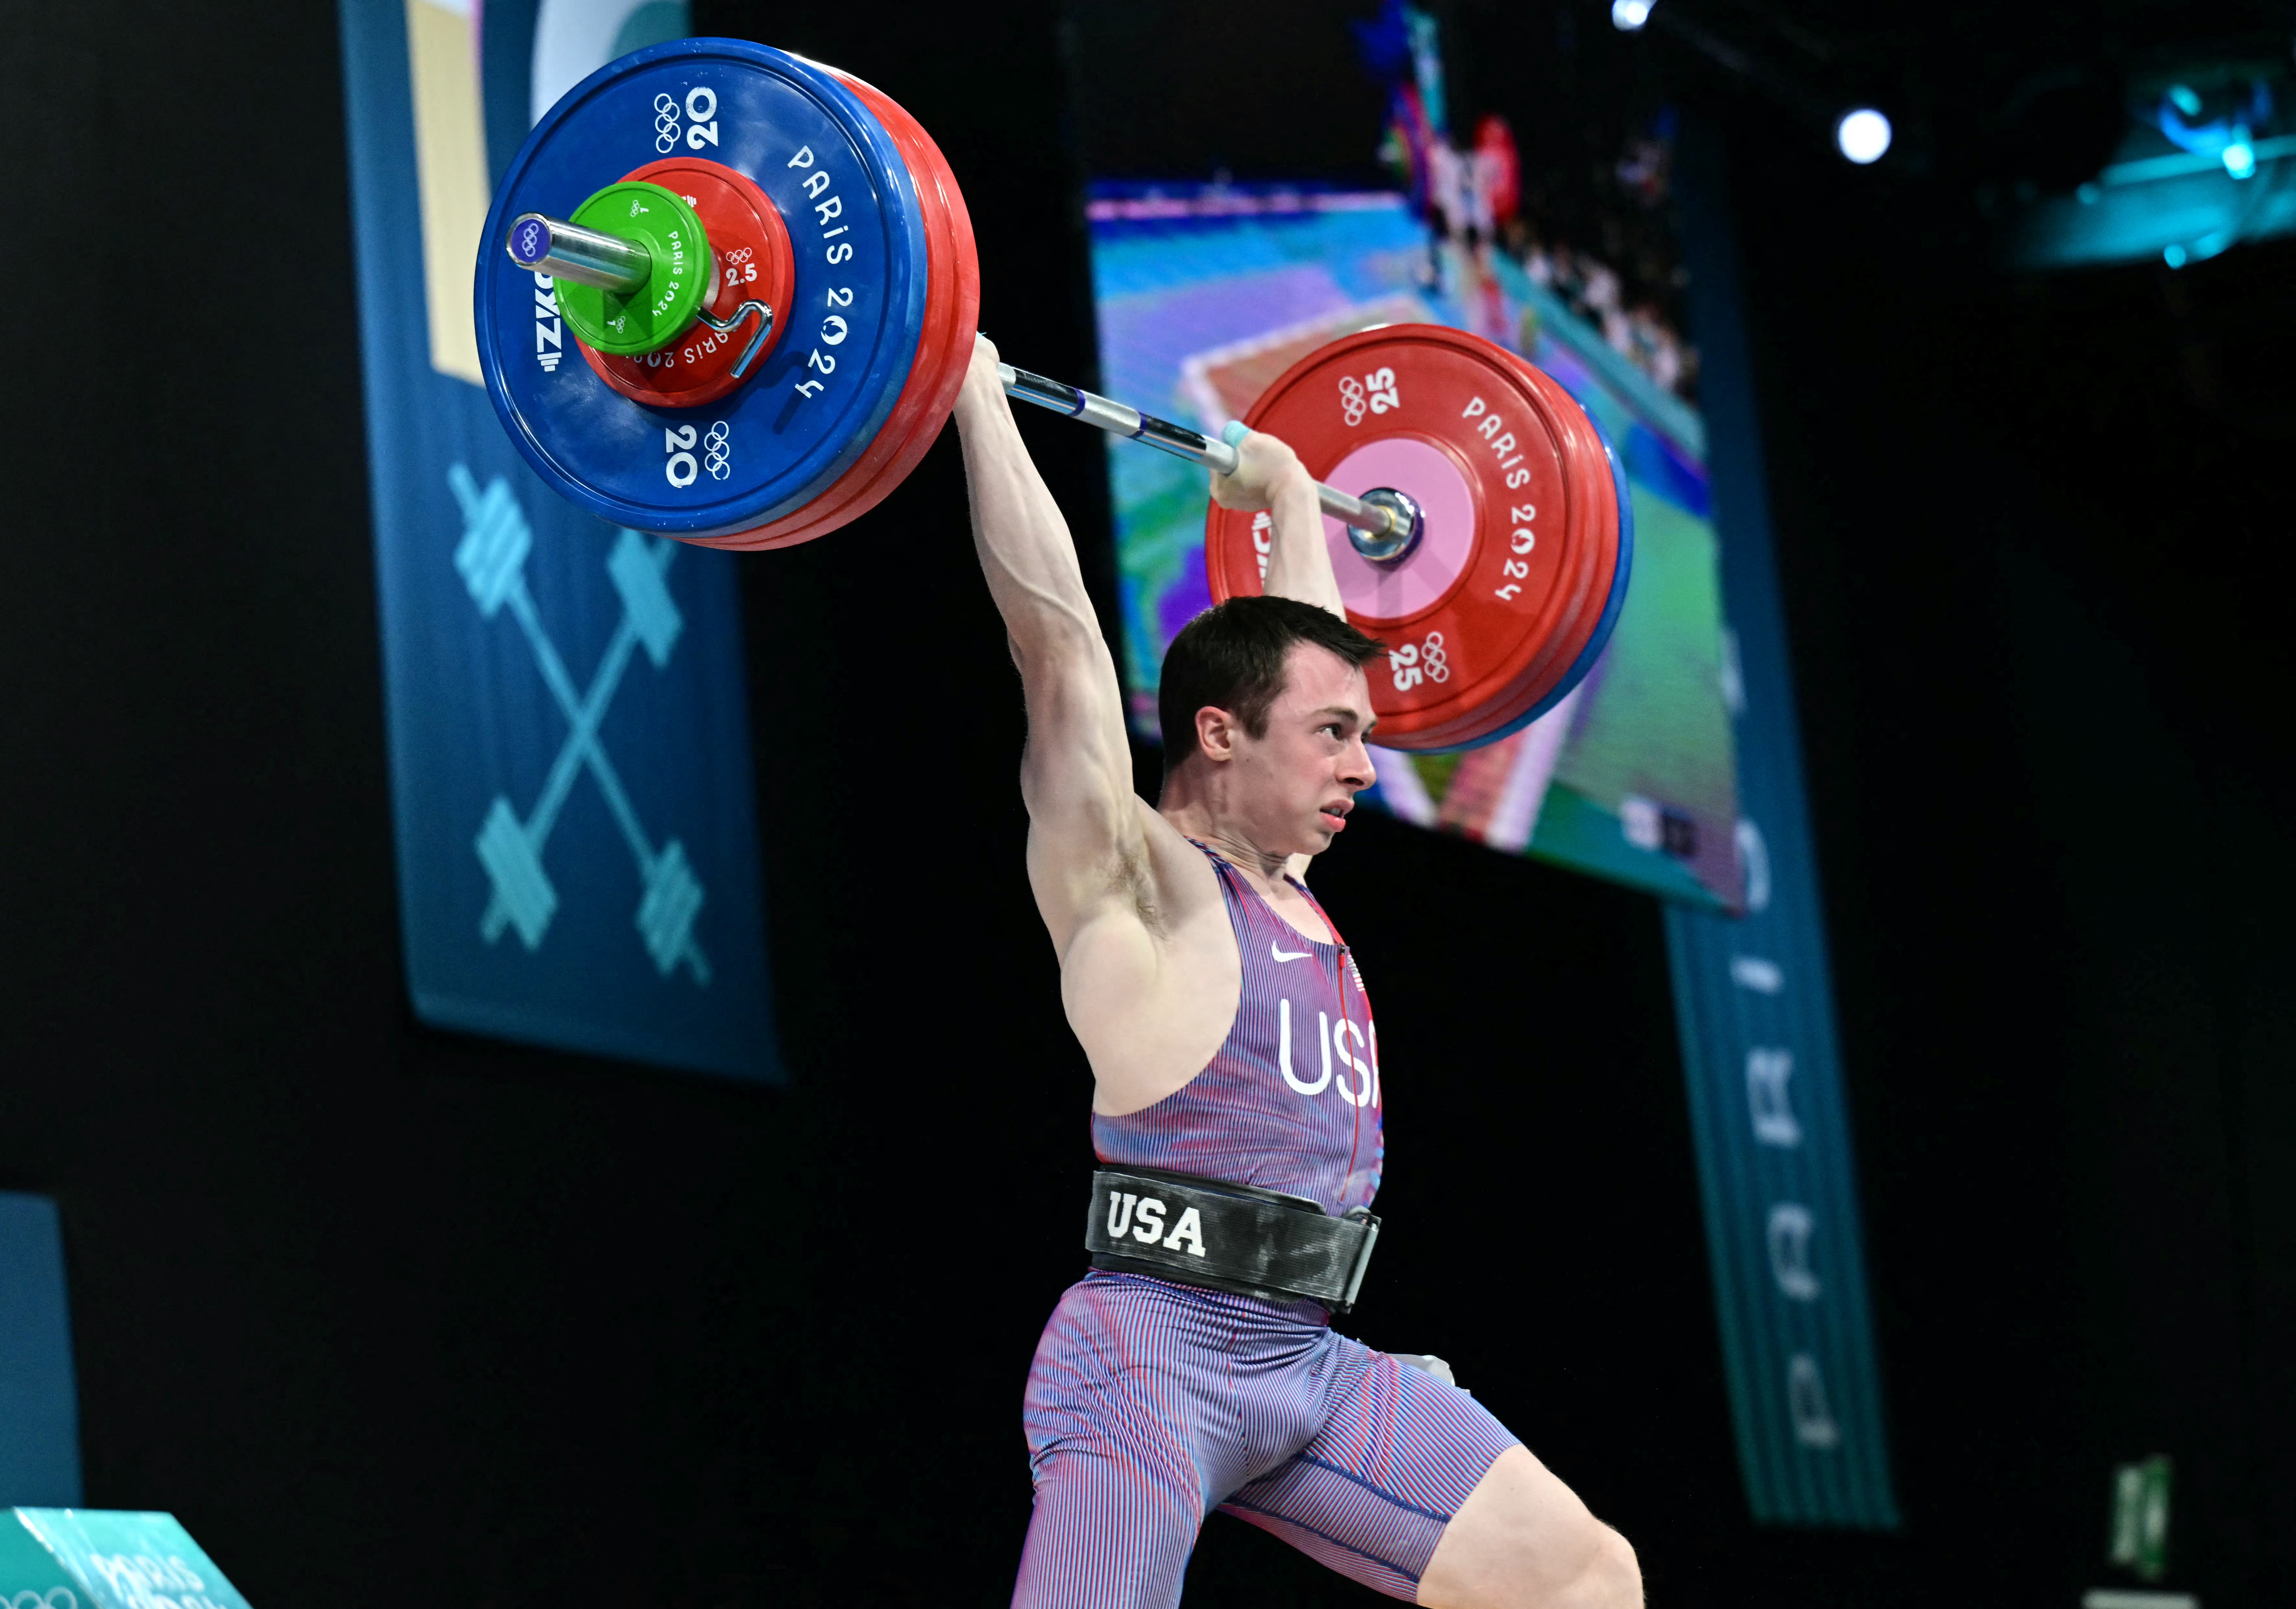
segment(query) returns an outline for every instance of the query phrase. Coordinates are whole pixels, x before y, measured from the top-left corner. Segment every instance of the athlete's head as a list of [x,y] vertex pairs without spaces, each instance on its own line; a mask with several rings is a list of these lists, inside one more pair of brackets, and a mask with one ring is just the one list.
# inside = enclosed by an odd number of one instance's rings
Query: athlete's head
[[1375,780],[1365,741],[1374,722],[1364,666],[1386,651],[1383,645],[1324,609],[1282,597],[1235,597],[1197,616],[1176,636],[1164,660],[1158,703],[1166,747],[1165,791],[1204,804],[1263,850],[1283,854],[1321,853],[1342,828],[1356,793]]

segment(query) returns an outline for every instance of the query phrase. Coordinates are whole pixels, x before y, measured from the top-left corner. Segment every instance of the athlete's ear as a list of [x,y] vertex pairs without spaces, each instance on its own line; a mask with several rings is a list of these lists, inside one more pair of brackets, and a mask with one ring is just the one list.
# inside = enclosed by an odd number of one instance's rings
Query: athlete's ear
[[1217,762],[1225,762],[1234,758],[1240,724],[1230,713],[1214,706],[1203,706],[1196,714],[1196,732],[1201,751],[1209,758]]

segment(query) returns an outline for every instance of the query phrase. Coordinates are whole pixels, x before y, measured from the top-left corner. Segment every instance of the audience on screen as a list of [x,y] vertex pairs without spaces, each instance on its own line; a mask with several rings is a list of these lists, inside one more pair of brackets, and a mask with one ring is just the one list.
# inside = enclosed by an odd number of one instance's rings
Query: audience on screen
[[[1670,245],[1671,231],[1636,226],[1661,213],[1669,200],[1672,144],[1662,134],[1631,141],[1606,184],[1603,235],[1624,245],[1637,271],[1628,274],[1535,218],[1543,209],[1522,195],[1521,162],[1512,132],[1502,118],[1487,115],[1478,122],[1472,144],[1463,148],[1447,136],[1420,128],[1415,142],[1396,130],[1388,150],[1408,170],[1437,240],[1428,265],[1431,282],[1441,283],[1446,244],[1463,248],[1466,262],[1488,282],[1488,252],[1496,249],[1516,262],[1534,282],[1552,291],[1610,346],[1665,389],[1694,400],[1698,355],[1668,311],[1669,294],[1681,281]],[[1497,286],[1456,286],[1462,301],[1495,301]]]

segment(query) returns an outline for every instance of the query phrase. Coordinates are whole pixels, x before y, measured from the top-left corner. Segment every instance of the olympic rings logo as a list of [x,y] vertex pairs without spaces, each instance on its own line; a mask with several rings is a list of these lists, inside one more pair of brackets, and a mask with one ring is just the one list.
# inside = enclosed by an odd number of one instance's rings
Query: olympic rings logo
[[543,231],[539,223],[529,221],[518,233],[518,256],[522,262],[529,263],[538,260],[541,255]]
[[[697,437],[696,428],[689,424],[665,429],[665,476],[672,486],[680,489],[694,485],[703,469],[721,482],[730,478],[730,430],[726,421],[713,421],[706,436]],[[697,463],[694,450],[698,447],[702,456]]]
[[0,1599],[0,1609],[78,1609],[77,1596],[68,1588],[60,1586],[50,1589],[44,1595],[35,1590],[23,1590],[8,1598]]
[[679,132],[678,106],[675,99],[666,93],[657,94],[654,100],[656,138],[655,143],[658,153],[667,154],[676,148]]
[[1384,413],[1400,405],[1394,370],[1383,366],[1358,380],[1353,376],[1343,377],[1339,383],[1344,421],[1349,428],[1360,423],[1365,413]]
[[1439,631],[1430,633],[1424,641],[1422,650],[1422,659],[1430,679],[1439,683],[1447,680],[1450,674],[1444,648],[1442,634]]
[[753,256],[753,248],[746,247],[724,254],[723,261],[730,265],[736,265],[747,262]]
[[1398,691],[1406,691],[1417,686],[1423,679],[1439,683],[1447,681],[1450,674],[1442,633],[1431,631],[1420,645],[1405,644],[1390,652],[1393,684]]

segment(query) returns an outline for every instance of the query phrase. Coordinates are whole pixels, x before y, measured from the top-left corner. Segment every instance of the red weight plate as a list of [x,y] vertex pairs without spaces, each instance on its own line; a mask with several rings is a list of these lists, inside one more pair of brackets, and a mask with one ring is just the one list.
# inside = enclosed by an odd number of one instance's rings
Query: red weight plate
[[929,290],[926,324],[910,382],[869,451],[830,493],[791,518],[806,523],[771,542],[775,547],[811,539],[846,524],[873,508],[902,482],[937,438],[951,411],[971,356],[978,321],[979,270],[976,247],[961,192],[939,150],[906,110],[865,82],[841,73],[838,75],[878,117],[903,152],[928,222],[929,259],[935,282]]
[[[1441,747],[1496,727],[1510,706],[1517,713],[1571,662],[1560,650],[1591,627],[1590,603],[1610,518],[1607,465],[1592,427],[1562,388],[1484,339],[1439,326],[1402,324],[1348,335],[1309,355],[1280,377],[1253,406],[1245,421],[1287,440],[1317,478],[1357,494],[1382,485],[1411,494],[1425,510],[1426,533],[1415,552],[1397,567],[1373,566],[1356,554],[1336,519],[1324,524],[1349,617],[1394,648],[1371,681],[1382,744],[1399,748]],[[1260,591],[1251,515],[1213,508],[1207,524],[1207,573],[1216,599]]]
[[750,550],[785,547],[825,535],[871,510],[905,479],[939,436],[951,412],[970,359],[978,322],[980,278],[976,243],[961,190],[938,146],[907,111],[866,82],[840,72],[837,75],[878,118],[904,155],[927,225],[929,281],[923,328],[909,379],[884,425],[859,459],[832,486],[805,507],[769,525],[717,539],[712,544]]
[[[1322,347],[1283,374],[1253,408],[1250,421],[1293,442],[1312,471],[1350,492],[1386,484],[1412,494],[1425,510],[1428,533],[1419,550],[1399,567],[1373,567],[1353,553],[1336,521],[1326,521],[1334,565],[1352,618],[1392,643],[1396,651],[1374,674],[1374,704],[1382,717],[1382,741],[1406,747],[1447,744],[1509,700],[1540,643],[1568,629],[1580,600],[1583,564],[1572,551],[1569,521],[1556,519],[1565,462],[1538,425],[1538,397],[1493,347],[1454,331],[1419,325],[1366,333]],[[1239,575],[1241,553],[1222,540],[1245,519],[1216,512],[1208,529],[1208,567],[1216,595],[1256,589],[1257,559]],[[1522,555],[1485,551],[1494,523],[1500,541],[1527,547]],[[1510,417],[1535,428],[1509,429]]]
[[[1560,679],[1570,673],[1600,625],[1618,576],[1620,519],[1615,479],[1608,474],[1606,459],[1596,495],[1604,515],[1595,522],[1590,554],[1595,563],[1587,598],[1574,621],[1558,636],[1554,654],[1538,665],[1488,709],[1455,727],[1418,734],[1417,742],[1446,748],[1470,747],[1512,727],[1521,716],[1550,696]],[[1573,412],[1557,415],[1582,427],[1584,450],[1600,455],[1601,444],[1583,413],[1552,379],[1516,354],[1507,355],[1531,384],[1548,389],[1569,402]]]
[[1564,636],[1559,639],[1554,655],[1543,658],[1538,666],[1486,706],[1455,723],[1414,733],[1407,746],[1414,749],[1447,751],[1474,747],[1515,728],[1519,718],[1550,696],[1557,682],[1577,663],[1588,638],[1599,624],[1615,567],[1614,559],[1607,560],[1578,617]]
[[712,160],[679,156],[645,165],[623,177],[659,184],[684,196],[700,217],[715,261],[713,285],[702,306],[723,320],[749,299],[761,300],[775,310],[775,324],[742,378],[733,375],[733,367],[757,333],[755,315],[721,334],[697,321],[677,342],[661,351],[632,356],[606,355],[576,341],[589,365],[614,389],[644,404],[672,408],[699,408],[722,398],[755,374],[783,333],[794,274],[787,230],[775,205],[748,176]]
[[1593,569],[1587,600],[1579,616],[1558,641],[1551,663],[1540,667],[1520,708],[1525,709],[1543,699],[1578,661],[1605,614],[1620,557],[1620,533],[1626,512],[1618,507],[1618,486],[1598,433],[1576,401],[1560,384],[1519,355],[1508,353],[1509,358],[1529,382],[1547,392],[1570,441],[1570,451],[1595,516],[1588,527]]
[[[1407,742],[1393,745],[1415,750],[1455,750],[1475,747],[1514,728],[1519,718],[1548,697],[1558,680],[1574,665],[1599,622],[1615,567],[1614,555],[1604,567],[1574,624],[1559,641],[1551,657],[1543,657],[1538,666],[1485,706],[1452,723],[1414,732]],[[1380,736],[1384,743],[1387,730],[1382,726]]]

